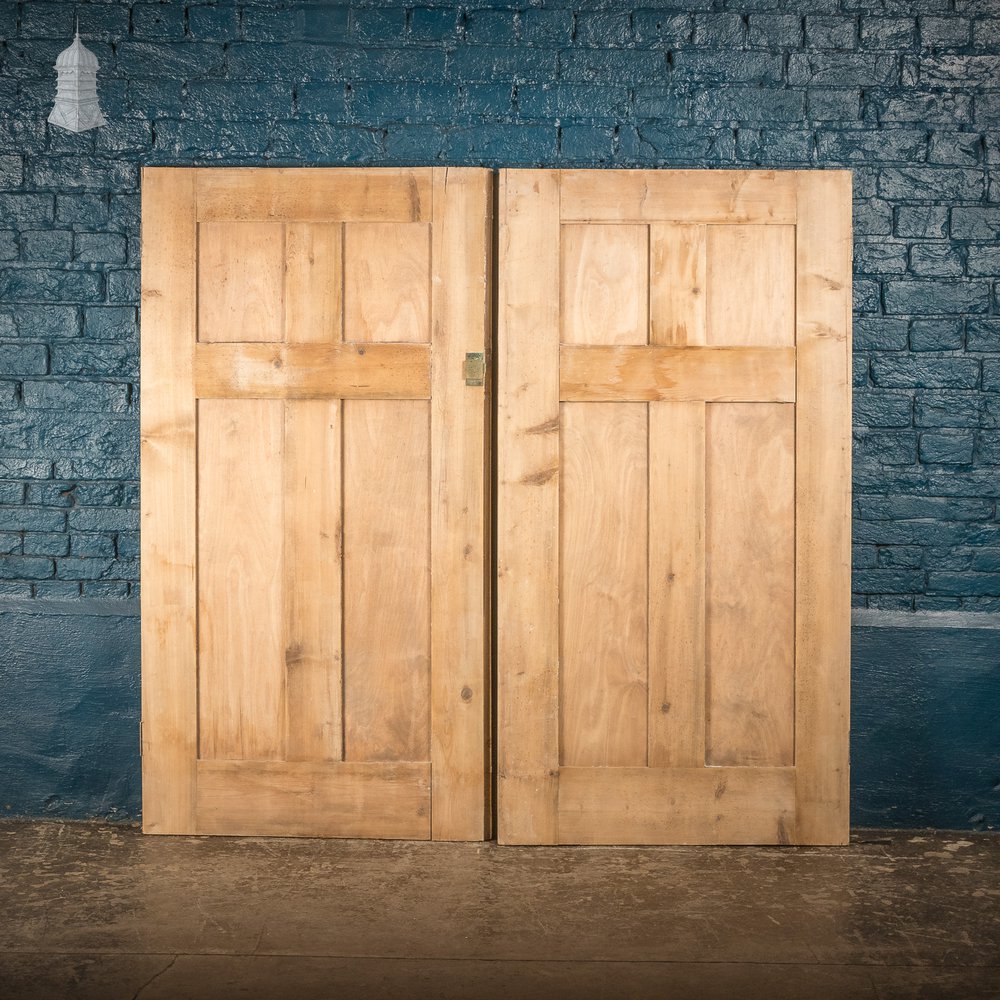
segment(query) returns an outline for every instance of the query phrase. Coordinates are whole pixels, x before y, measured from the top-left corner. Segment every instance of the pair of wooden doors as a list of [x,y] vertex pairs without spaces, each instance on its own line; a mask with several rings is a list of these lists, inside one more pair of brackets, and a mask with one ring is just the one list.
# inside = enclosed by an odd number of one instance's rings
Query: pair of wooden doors
[[[497,836],[504,843],[837,843],[847,838],[849,646],[850,184],[845,172],[500,171],[495,261],[492,173],[477,169],[149,169],[144,172],[142,390],[143,817],[147,832],[482,839],[491,833],[495,769]],[[496,590],[496,756],[491,741],[491,613]],[[497,393],[495,481],[491,457],[491,386]],[[492,372],[493,288],[496,292],[496,371]],[[494,480],[496,555],[490,550]]]

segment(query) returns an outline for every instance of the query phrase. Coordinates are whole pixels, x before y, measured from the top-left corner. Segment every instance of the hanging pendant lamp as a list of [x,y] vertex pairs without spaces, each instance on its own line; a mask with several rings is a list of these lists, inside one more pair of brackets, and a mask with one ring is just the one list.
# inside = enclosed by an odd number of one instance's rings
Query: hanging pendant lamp
[[48,118],[50,123],[72,132],[81,132],[107,124],[98,104],[96,81],[99,62],[96,56],[81,43],[77,22],[76,34],[73,43],[57,56],[56,67],[58,81],[54,107]]

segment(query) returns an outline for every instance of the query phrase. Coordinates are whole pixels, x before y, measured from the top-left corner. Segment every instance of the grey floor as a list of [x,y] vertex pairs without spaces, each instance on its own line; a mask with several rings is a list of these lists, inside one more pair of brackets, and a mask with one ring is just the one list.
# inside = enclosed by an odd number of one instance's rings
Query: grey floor
[[534,848],[389,842],[144,837],[131,827],[54,823],[1,823],[0,828],[0,999],[75,997],[99,1000],[185,998],[443,998],[525,1000],[556,998],[765,998],[779,1000],[1000,997],[1000,836],[860,831],[850,846],[838,848]]

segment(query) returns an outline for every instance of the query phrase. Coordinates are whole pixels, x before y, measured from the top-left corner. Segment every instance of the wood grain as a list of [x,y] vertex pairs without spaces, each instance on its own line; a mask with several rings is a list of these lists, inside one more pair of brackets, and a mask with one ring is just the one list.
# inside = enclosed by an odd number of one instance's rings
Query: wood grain
[[430,836],[430,767],[427,763],[377,764],[266,761],[198,761],[198,833],[231,836],[366,837],[424,840]]
[[313,399],[317,398],[426,399],[430,397],[430,351],[428,345],[335,343],[325,344],[230,344],[197,345],[194,358],[195,390],[199,398],[230,398]]
[[267,167],[263,168],[216,168],[200,170],[197,175],[197,200],[198,220],[291,221],[299,220],[314,223],[353,221],[376,222],[429,222],[432,205],[432,174],[428,168],[342,168],[332,169]]
[[428,761],[430,716],[429,481],[429,407],[426,402],[347,400],[344,404],[344,680],[345,761]]
[[794,412],[788,404],[711,404],[707,409],[706,450],[706,490],[707,608],[706,612],[707,686],[706,761],[709,765],[791,766],[794,754],[795,614]]
[[435,484],[431,512],[431,748],[433,799],[432,833],[435,840],[482,840],[491,822],[489,741],[490,729],[489,593],[486,544],[489,531],[488,395],[486,387],[467,386],[462,373],[466,352],[486,352],[490,345],[489,283],[492,279],[492,176],[487,170],[443,168],[434,171],[435,184],[432,263],[433,365],[431,415],[431,481]]
[[705,404],[698,402],[649,404],[649,675],[648,762],[650,767],[697,767],[705,764]]
[[278,223],[227,222],[206,222],[198,227],[198,340],[204,343],[282,341],[284,326],[284,227]]
[[142,323],[140,373],[144,397],[140,415],[142,488],[140,503],[141,536],[142,754],[143,827],[145,833],[172,834],[192,832],[195,817],[197,735],[196,450],[196,403],[193,391],[192,355],[196,334],[197,253],[194,193],[196,171],[176,168],[144,168],[142,227]]
[[561,175],[561,217],[563,221],[686,223],[744,223],[781,224],[794,223],[796,215],[795,181],[793,172],[709,170],[615,170],[610,179],[608,170],[562,170]]
[[648,339],[648,230],[646,226],[599,225],[568,225],[561,228],[561,339],[564,344],[646,344]]
[[281,402],[258,400],[206,400],[198,404],[198,535],[199,757],[203,759],[280,759],[284,753],[284,624],[282,610],[282,490],[283,408]]
[[568,768],[561,768],[559,792],[559,844],[788,844],[795,817],[795,776],[792,768]]
[[343,300],[343,257],[342,224],[288,223],[285,229],[285,340],[290,343],[336,342],[342,340]]
[[796,246],[796,328],[800,400],[796,410],[796,590],[798,595],[795,634],[799,668],[796,674],[796,841],[803,843],[848,843],[849,830],[850,582],[851,502],[851,174],[845,170],[798,174],[800,224]]
[[706,244],[706,227],[701,225],[655,224],[650,226],[650,343],[657,345],[704,345],[706,340],[707,263]]
[[559,466],[559,181],[554,171],[505,170],[500,173],[498,289],[497,601],[498,713],[498,838],[501,843],[553,843],[557,835],[559,615],[558,590]]
[[719,346],[791,347],[795,342],[795,230],[793,226],[737,225],[716,225],[707,227],[708,288],[707,311],[707,344]]
[[790,401],[795,399],[795,351],[790,348],[713,348],[562,346],[561,351],[560,398],[566,401],[732,401]]
[[563,765],[602,767],[643,766],[647,755],[647,411],[642,403],[563,404],[561,417],[560,604],[561,631],[560,758]]
[[378,223],[352,223],[345,226],[345,338],[361,342],[399,342],[420,343],[430,341],[430,226],[419,224]]

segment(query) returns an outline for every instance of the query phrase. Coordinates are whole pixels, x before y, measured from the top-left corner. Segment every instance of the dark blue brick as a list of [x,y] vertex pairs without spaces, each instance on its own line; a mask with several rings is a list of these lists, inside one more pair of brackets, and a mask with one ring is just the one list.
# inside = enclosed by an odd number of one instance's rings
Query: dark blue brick
[[869,162],[880,159],[890,160],[921,161],[925,159],[928,142],[926,131],[911,129],[897,129],[876,131],[850,130],[831,130],[827,127],[817,133],[817,144],[820,157],[829,162]]
[[995,393],[1000,393],[1000,361],[993,359],[985,359],[982,363],[983,374],[982,375],[982,387],[984,392]]
[[[518,114],[525,119],[540,119],[567,118],[617,121],[627,114],[629,103],[629,89],[625,86],[573,84],[520,85],[517,92]],[[667,102],[677,100],[677,95],[656,96],[647,89],[643,88],[642,96],[636,96],[637,113],[642,117],[680,117],[672,114],[660,115],[653,110],[657,107],[666,108]],[[683,109],[683,98],[679,105]]]
[[237,39],[239,24],[239,10],[236,6],[214,5],[195,5],[188,7],[188,28],[194,40],[226,42]]
[[802,18],[796,14],[754,14],[748,18],[749,25],[748,42],[751,47],[760,48],[779,49],[795,48],[801,44],[803,35]]
[[85,233],[77,232],[73,238],[73,259],[79,263],[110,264],[123,264],[126,260],[126,241],[124,237],[118,234],[108,233]]
[[52,365],[52,373],[62,375],[135,377],[138,373],[138,353],[137,346],[133,344],[101,343],[88,343],[56,345],[53,352]]
[[854,393],[853,404],[853,413],[855,424],[860,427],[883,428],[898,428],[910,426],[912,421],[912,397],[908,393],[878,390],[867,387],[863,392],[859,391]]
[[66,514],[62,510],[24,506],[0,507],[0,529],[7,531],[25,531],[58,532],[65,530],[66,520]]
[[620,141],[623,154],[630,162],[663,165],[678,161],[694,161],[731,162],[735,154],[735,143],[730,129],[663,125],[648,122],[639,124],[635,129],[624,128],[620,130]]
[[50,223],[54,220],[55,200],[51,193],[0,193],[0,225],[29,225],[41,223]]
[[963,200],[976,201],[982,198],[984,191],[984,180],[981,170],[933,167],[885,167],[880,171],[878,179],[878,194],[890,200],[907,200],[924,201],[932,199],[943,200]]
[[350,12],[347,6],[333,6],[325,5],[307,6],[302,10],[302,34],[305,39],[312,41],[342,42],[350,30]]
[[978,462],[987,465],[1000,465],[1000,432],[990,431],[984,431],[978,436],[976,457]]
[[[75,10],[71,5],[43,0],[33,0],[22,7],[20,22],[20,33],[22,38],[39,38],[72,39],[75,29]],[[83,39],[87,41],[87,19],[85,14]]]
[[824,122],[853,123],[861,117],[861,91],[857,89],[839,89],[814,87],[807,90],[807,115],[810,120]]
[[79,597],[81,589],[79,583],[70,583],[65,581],[45,580],[32,585],[33,596],[37,598],[50,599],[67,599]]
[[3,370],[6,375],[20,375],[43,374],[47,371],[48,359],[48,351],[44,344],[7,344],[2,346]]
[[919,123],[949,125],[970,120],[972,109],[972,97],[966,94],[946,92],[902,92],[873,97],[872,104],[881,122],[898,123]]
[[117,536],[117,553],[120,558],[127,559],[134,559],[139,557],[140,549],[140,535],[136,532],[120,532]]
[[27,479],[48,479],[52,473],[52,461],[34,458],[11,458],[0,457],[0,475],[7,477],[21,477]]
[[140,281],[139,272],[135,270],[116,270],[107,272],[107,296],[109,301],[119,303],[133,303],[139,301],[140,291]]
[[422,8],[418,7],[411,10],[409,20],[410,37],[419,41],[444,41],[456,39],[459,28],[459,13],[457,9],[451,8]]
[[15,189],[21,186],[24,176],[23,159],[20,155],[8,154],[0,155],[0,187],[6,190]]
[[528,9],[522,12],[520,20],[521,39],[525,44],[543,46],[561,46],[568,45],[572,38],[574,23],[573,10]]
[[1000,573],[1000,548],[994,548],[990,549],[981,549],[973,553],[971,559],[970,569],[977,572]]
[[964,263],[962,249],[951,244],[924,243],[913,245],[910,255],[910,268],[915,275],[923,277],[960,277],[964,271]]
[[748,161],[757,165],[793,164],[798,165],[811,163],[815,155],[815,140],[812,132],[799,130],[753,129],[740,127],[737,136],[737,156],[740,160]]
[[968,250],[967,267],[969,275],[980,276],[1000,276],[1000,246],[992,245],[969,246]]
[[351,13],[351,29],[355,39],[360,42],[370,44],[397,44],[406,32],[406,9],[381,9],[377,7],[361,9],[354,9]]
[[585,164],[589,162],[602,163],[609,163],[613,157],[615,144],[615,132],[613,128],[588,125],[571,125],[561,127],[559,137],[559,155],[561,161],[574,164]]
[[955,464],[964,465],[972,463],[974,438],[972,432],[952,431],[921,433],[919,441],[919,457],[921,462],[941,464]]
[[534,126],[490,125],[456,129],[448,135],[447,148],[448,155],[458,161],[486,165],[504,163],[533,165],[554,158],[558,151],[557,130],[551,126]]
[[[666,53],[653,50],[628,51],[601,49],[572,49],[559,52],[559,77],[567,82],[604,82],[613,84],[628,81],[646,84],[652,80],[664,80],[667,75]],[[554,74],[548,76],[540,73],[532,74],[531,79],[548,81]]]
[[138,333],[138,325],[135,308],[126,306],[112,306],[108,307],[87,307],[84,311],[84,336],[94,340],[134,340]]
[[70,580],[96,580],[111,576],[114,565],[114,560],[110,558],[76,558],[71,556],[58,559],[56,563],[56,574],[58,578]]
[[69,514],[69,526],[72,531],[90,531],[107,532],[128,531],[137,532],[139,527],[139,511],[120,508],[75,508]]
[[1000,319],[976,318],[969,318],[967,324],[966,345],[968,350],[986,352],[1000,352]]
[[921,82],[927,84],[959,87],[964,88],[979,84],[992,87],[1000,75],[1000,55],[951,55],[921,57],[919,61],[919,71]]
[[858,593],[885,594],[909,594],[924,591],[924,572],[919,569],[887,568],[855,571],[852,575],[852,589]]
[[805,18],[805,42],[808,48],[827,49],[837,51],[851,51],[857,47],[857,19],[851,16],[814,16],[810,15]]
[[978,387],[980,378],[980,363],[977,359],[961,357],[942,357],[918,354],[912,355],[875,354],[872,358],[871,365],[872,378],[875,385],[890,388],[956,388],[973,389]]
[[107,222],[109,215],[109,200],[106,194],[69,194],[57,193],[56,198],[55,218],[58,223],[100,226]]
[[76,302],[99,301],[103,296],[103,283],[101,275],[92,272],[34,268],[0,269],[0,299],[17,300],[32,302]]
[[1000,17],[982,17],[975,20],[972,25],[973,46],[977,49],[996,53],[1000,47]]
[[137,38],[154,39],[173,39],[178,40],[184,38],[184,13],[183,6],[175,3],[166,4],[158,3],[136,3],[132,5],[132,35]]
[[[359,82],[351,88],[350,99],[351,117],[364,124],[434,122],[450,116],[442,113],[442,107],[454,108],[459,104],[460,94],[458,86],[453,84],[395,84]],[[306,85],[300,92],[299,101],[300,109],[310,114],[319,114],[331,120],[342,120],[345,106],[345,95],[342,87],[336,92],[331,84]]]
[[915,407],[915,424],[919,427],[977,427],[980,421],[981,399],[979,392],[926,391],[917,393]]
[[966,47],[969,43],[971,36],[971,23],[967,17],[944,17],[926,16],[920,18],[919,23],[920,39],[922,46],[929,48],[945,49]]
[[0,231],[0,260],[6,261],[15,260],[19,257],[18,235],[17,231]]
[[582,11],[577,16],[575,42],[582,46],[602,48],[612,48],[632,45],[634,40],[631,18],[627,11]]
[[57,557],[68,554],[70,538],[68,534],[60,532],[25,532],[23,536],[23,551],[24,555]]
[[83,410],[103,412],[125,412],[128,408],[128,385],[121,383],[46,380],[42,381],[27,380],[23,383],[22,394],[25,407],[76,411]]
[[[673,73],[681,79],[712,83],[748,83],[756,86],[781,85],[783,74],[783,61],[781,55],[758,52],[743,52],[735,51],[717,52],[682,50],[673,55]],[[659,78],[664,77],[664,67],[655,60],[649,65],[643,67],[642,82],[648,82],[650,77]],[[795,82],[804,83],[809,80],[801,80]]]
[[932,594],[982,595],[996,596],[1000,594],[1000,573],[929,572],[928,577],[927,593]]
[[291,121],[272,126],[270,137],[270,151],[275,157],[296,162],[307,161],[321,164],[365,163],[378,159],[381,155],[381,130],[372,128],[346,128],[320,122]]
[[852,545],[852,568],[856,569],[871,568],[875,568],[877,556],[877,549],[871,545]]
[[693,17],[686,13],[673,13],[666,11],[640,10],[634,12],[632,20],[637,42],[642,45],[654,45],[668,48],[687,44],[691,41],[694,29]]
[[876,350],[901,351],[906,349],[908,325],[906,320],[881,316],[859,318],[855,320],[853,330],[853,346],[855,350]]
[[194,79],[217,74],[222,71],[225,54],[222,45],[194,41],[171,44],[162,42],[139,41],[126,38],[120,41],[117,48],[117,71],[127,78],[153,76],[184,79]]
[[411,164],[444,162],[447,133],[444,129],[424,124],[422,125],[389,125],[384,139],[386,160],[391,163]]
[[50,261],[54,263],[70,261],[73,235],[70,230],[50,230],[32,231],[21,231],[20,244],[22,258],[28,261]]
[[913,320],[910,325],[909,336],[909,348],[914,351],[939,351],[960,350],[963,346],[963,324],[961,318],[935,320]]
[[[459,105],[466,118],[480,117],[493,120],[504,121],[513,114],[515,88],[512,84],[502,83],[495,84],[472,84],[461,87],[461,95]],[[438,113],[438,120],[444,117]]]
[[854,434],[854,449],[856,457],[859,461],[873,460],[882,465],[913,465],[917,458],[917,441],[915,432],[898,431],[896,432],[863,432]]
[[18,392],[18,385],[15,381],[7,380],[2,380],[0,383],[0,410],[14,410],[18,408],[20,404]]
[[695,93],[693,101],[693,117],[700,120],[750,122],[797,122],[805,118],[805,91],[740,89],[716,89]]
[[852,291],[853,306],[856,312],[876,313],[881,311],[881,286],[877,280],[854,279]]
[[920,568],[923,563],[923,549],[918,546],[886,546],[878,549],[878,567],[883,568]]
[[916,23],[913,17],[906,18],[878,16],[863,16],[860,21],[860,39],[861,47],[868,50],[900,51],[914,48],[916,41]]
[[961,282],[940,280],[936,281],[925,280],[921,281],[891,281],[886,283],[884,291],[886,311],[892,314],[915,315],[938,315],[967,312],[972,313],[984,313],[989,311],[990,289],[988,284],[980,281]]
[[746,25],[742,17],[737,13],[700,13],[694,15],[694,44],[705,47],[720,48],[738,48],[744,45],[746,38]]
[[855,245],[854,263],[857,271],[864,274],[903,274],[907,268],[907,248],[905,244],[881,241],[877,242],[862,242]]
[[[502,80],[516,83],[549,81],[555,77],[561,58],[554,52],[539,49],[509,48],[490,46],[463,46],[447,55],[447,77],[457,83],[495,83]],[[579,65],[567,67],[567,79],[588,79],[588,64],[582,60],[585,55],[595,56],[593,73],[600,78],[602,71],[601,54],[593,50],[588,52],[570,52],[566,58],[580,57]],[[412,77],[417,80],[432,80],[441,78],[431,73]],[[429,61],[443,54],[439,51],[425,53]],[[607,53],[609,63],[617,53]]]
[[928,163],[962,166],[976,166],[983,156],[983,137],[977,133],[935,130],[931,137],[928,153]]
[[1000,240],[1000,206],[981,206],[969,207],[957,206],[952,209],[951,222],[951,234],[953,238],[977,240]]
[[48,558],[24,556],[2,556],[0,560],[0,578],[7,579],[41,580],[53,577],[53,561]]
[[842,53],[819,52],[815,53],[794,53],[790,56],[788,70],[789,82],[795,85],[830,85],[840,87],[865,87],[890,86],[899,83],[899,68],[897,58],[893,55],[869,53]]
[[945,238],[948,234],[948,207],[939,205],[902,205],[895,209],[894,231],[897,236],[913,238]]
[[892,208],[887,202],[877,199],[867,199],[861,202],[855,202],[853,212],[853,221],[854,233],[856,237],[867,236],[888,236],[892,231]]
[[506,45],[515,43],[517,35],[517,16],[515,11],[480,9],[467,12],[465,23],[465,39],[470,44]]
[[134,189],[138,188],[138,170],[135,164],[115,159],[100,160],[76,156],[34,158],[30,164],[29,174],[31,183],[34,187],[62,192],[77,190],[112,190]]
[[25,488],[23,484],[19,482],[9,481],[0,482],[0,504],[5,505],[15,505],[24,502],[25,496]]
[[122,155],[128,153],[144,153],[153,147],[153,125],[147,120],[122,120],[120,121],[111,121],[99,130],[96,137],[96,151],[100,154]]

